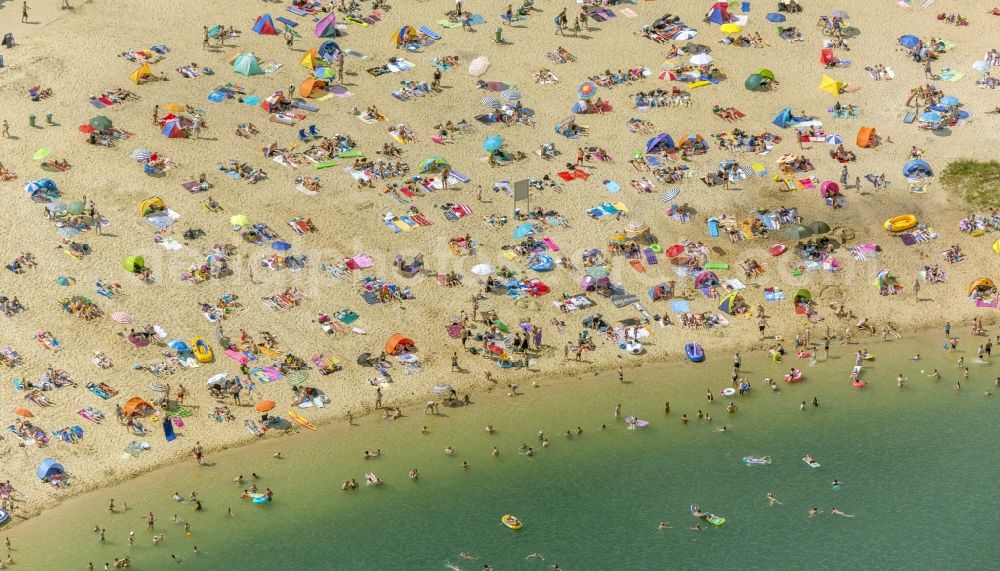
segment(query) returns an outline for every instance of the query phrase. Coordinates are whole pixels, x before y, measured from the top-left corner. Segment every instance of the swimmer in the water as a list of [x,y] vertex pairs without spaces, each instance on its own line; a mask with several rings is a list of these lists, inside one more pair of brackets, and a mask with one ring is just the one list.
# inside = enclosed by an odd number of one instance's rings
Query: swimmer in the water
[[928,376],[931,378],[935,380],[940,380],[941,376],[940,372],[936,369],[934,369],[932,373]]
[[525,559],[531,559],[538,558],[544,561],[544,557],[541,553],[537,551],[533,551],[532,553],[528,555]]
[[686,414],[682,414],[682,415],[681,419],[682,423],[686,424],[690,421],[689,420]]
[[453,455],[454,453],[454,449],[451,447],[449,446],[444,449],[444,453],[447,455]]
[[915,361],[918,360],[920,360],[920,354],[916,354],[912,356],[911,359]]
[[703,529],[701,525],[699,524],[695,524],[697,525],[689,529],[696,532],[701,532]]
[[832,482],[832,486],[837,489],[841,488],[841,484],[838,479],[834,479]]
[[492,456],[499,456],[500,453],[498,448],[497,447],[493,447],[491,453]]
[[897,386],[898,388],[902,388],[905,382],[905,378],[901,373],[897,376],[896,383],[897,381]]
[[819,514],[824,513],[818,507],[814,507],[810,509],[808,513],[810,517],[814,517]]
[[768,492],[767,494],[767,498],[769,502],[769,506],[773,506],[773,505],[777,504],[781,505],[781,503],[772,492]]
[[668,524],[670,523],[661,520],[658,525],[658,530],[663,530],[672,529],[672,527]]
[[478,559],[474,556],[464,551],[460,551],[458,554],[459,557],[464,560],[475,560]]
[[716,429],[716,431],[721,432],[726,432],[728,431],[728,427],[724,425],[723,426]]
[[851,514],[847,514],[844,512],[835,507],[831,507],[831,515],[836,515],[844,517],[852,518],[856,516]]

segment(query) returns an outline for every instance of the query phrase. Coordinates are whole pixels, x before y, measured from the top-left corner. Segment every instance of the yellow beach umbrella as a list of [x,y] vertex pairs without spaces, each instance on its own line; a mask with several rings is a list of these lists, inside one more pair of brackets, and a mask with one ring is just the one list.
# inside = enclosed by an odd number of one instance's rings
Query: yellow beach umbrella
[[168,111],[177,113],[178,112],[184,112],[186,108],[182,105],[177,103],[169,103],[165,105],[164,104],[163,108]]
[[729,34],[734,34],[739,33],[742,29],[742,27],[736,24],[732,23],[725,23],[720,26],[719,30],[724,33]]
[[232,226],[238,226],[240,227],[249,226],[251,223],[250,219],[245,215],[236,215],[230,218],[230,222]]

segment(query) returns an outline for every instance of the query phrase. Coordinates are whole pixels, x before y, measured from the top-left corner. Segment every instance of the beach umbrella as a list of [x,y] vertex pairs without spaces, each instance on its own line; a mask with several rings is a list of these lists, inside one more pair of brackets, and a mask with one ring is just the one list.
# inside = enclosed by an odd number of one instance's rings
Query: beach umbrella
[[280,251],[286,251],[291,248],[291,244],[287,242],[281,241],[274,241],[271,246],[273,250]]
[[491,265],[487,264],[477,264],[471,268],[471,272],[476,275],[489,275],[493,273],[494,269]]
[[498,109],[502,107],[502,103],[496,98],[492,96],[485,96],[481,101],[483,106],[493,109]]
[[191,350],[188,344],[181,340],[177,339],[169,342],[168,347],[174,351],[183,352],[189,351]]
[[451,393],[453,389],[451,385],[447,383],[439,383],[434,385],[431,389],[431,393],[435,395],[447,395]]
[[219,25],[215,25],[208,29],[207,34],[209,37],[215,39],[219,37],[224,26]]
[[920,41],[918,37],[913,35],[904,35],[898,38],[898,43],[902,46],[907,48],[911,48],[917,45]]
[[85,134],[89,134],[94,132],[95,131],[94,127],[93,127],[89,125],[80,125],[78,128],[79,131]]
[[66,211],[71,215],[78,215],[82,214],[85,209],[85,204],[80,200],[75,200],[66,205]]
[[836,10],[831,13],[831,17],[834,18],[838,18],[846,20],[849,19],[849,15],[845,12],[840,10]]
[[981,72],[985,72],[989,71],[991,66],[988,62],[980,60],[973,63],[971,67],[975,70]]
[[138,149],[133,151],[130,157],[139,162],[144,162],[149,160],[152,155],[150,151],[143,149]]
[[251,223],[250,219],[245,215],[236,215],[230,218],[230,224],[233,226],[237,226],[241,227],[245,226],[249,226]]
[[106,131],[112,129],[112,122],[108,117],[99,115],[94,117],[89,120],[88,124],[94,128],[99,131]]
[[184,112],[186,110],[185,106],[177,103],[168,103],[163,106],[165,110],[176,113]]
[[813,231],[801,224],[791,224],[786,227],[783,233],[786,238],[796,240],[808,237],[812,235]]
[[739,33],[742,29],[742,27],[736,24],[732,23],[727,23],[720,26],[719,30],[726,34],[734,34]]
[[60,286],[71,286],[76,284],[76,279],[72,277],[59,276],[55,279],[55,283]]
[[839,145],[843,143],[842,137],[838,135],[830,135],[825,138],[825,143],[833,145]]
[[294,370],[287,373],[286,379],[289,384],[294,387],[298,386],[305,382],[309,374],[308,370]]
[[516,89],[512,88],[503,91],[499,94],[501,98],[507,101],[517,101],[521,99],[522,95],[520,91]]
[[223,383],[228,376],[228,373],[220,373],[215,375],[214,375],[207,380],[206,384],[209,385],[219,384]]
[[45,206],[46,210],[53,213],[60,213],[66,211],[66,207],[64,203],[60,202],[52,202]]
[[812,222],[808,225],[808,229],[812,231],[815,234],[824,234],[830,232],[831,228],[826,222],[818,220]]
[[932,112],[924,112],[919,115],[919,120],[923,122],[936,122],[941,121],[942,117],[939,113],[931,111]]
[[50,148],[44,147],[37,150],[32,156],[33,160],[43,160],[49,156],[52,152]]
[[275,401],[268,400],[264,400],[259,402],[255,406],[255,411],[260,412],[267,412],[273,410],[277,406]]
[[482,146],[484,150],[492,152],[497,150],[501,148],[503,144],[503,140],[502,136],[494,134],[490,136],[485,139]]
[[690,63],[697,66],[708,65],[712,63],[714,59],[710,54],[706,53],[700,53],[695,55],[690,58]]
[[766,15],[765,18],[768,21],[774,23],[779,23],[784,22],[787,18],[782,14],[773,12]]
[[959,105],[961,103],[957,97],[949,95],[950,96],[945,96],[940,99],[940,103],[948,107],[954,107]]
[[447,167],[449,164],[447,160],[439,156],[432,156],[420,163],[419,168],[420,172],[425,172],[439,168]]
[[594,96],[597,90],[597,85],[591,81],[587,81],[580,84],[577,90],[578,96],[582,99],[588,99]]
[[523,223],[515,228],[512,234],[512,238],[523,238],[533,234],[534,230],[531,223]]
[[603,266],[593,266],[589,268],[585,271],[585,275],[597,279],[601,279],[607,277],[609,272],[606,267],[602,265]]
[[33,413],[30,411],[24,408],[18,408],[14,411],[16,415],[21,416],[26,418],[30,418],[34,417]]
[[315,78],[320,79],[330,79],[334,78],[335,74],[332,68],[326,67],[322,67],[315,69],[313,74]]
[[358,365],[367,366],[371,366],[369,360],[371,357],[371,353],[365,352],[358,356],[356,361]]
[[505,333],[509,333],[509,328],[505,323],[498,319],[494,319],[496,320],[493,320],[493,325],[497,327],[497,329]]
[[113,321],[122,324],[132,324],[133,320],[132,314],[122,311],[112,313],[111,317]]
[[672,71],[666,70],[658,73],[658,79],[666,81],[672,81],[677,79],[676,74]]
[[468,68],[468,73],[474,77],[480,77],[486,74],[490,67],[490,62],[488,58],[484,56],[480,56],[471,61]]
[[674,40],[681,41],[687,41],[693,39],[698,35],[698,31],[695,29],[687,29],[679,32],[673,37]]

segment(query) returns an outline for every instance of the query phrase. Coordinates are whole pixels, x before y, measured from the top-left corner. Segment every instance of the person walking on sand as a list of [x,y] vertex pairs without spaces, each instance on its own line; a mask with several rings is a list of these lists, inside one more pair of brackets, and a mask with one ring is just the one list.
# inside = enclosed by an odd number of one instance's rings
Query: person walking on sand
[[614,418],[617,420],[621,418],[622,405],[617,403],[614,409]]
[[203,26],[203,40],[202,45],[203,49],[209,49],[210,43],[210,38],[208,28],[207,26]]
[[624,375],[623,368],[619,367],[617,371],[619,383],[624,384]]
[[28,23],[28,13],[29,9],[28,4],[25,0],[23,3],[22,10],[22,16],[21,23]]
[[5,139],[10,138],[9,128],[9,124],[7,120],[3,120],[2,125],[2,131],[0,131],[0,136]]
[[375,407],[376,409],[380,409],[382,406],[382,394],[381,389],[382,388],[378,387],[376,388]]
[[195,447],[191,450],[194,456],[198,465],[202,465],[203,455],[203,450],[200,441],[196,441]]
[[343,52],[339,52],[336,58],[337,70],[337,77],[340,84],[343,85],[345,81],[344,77],[344,73],[345,57]]

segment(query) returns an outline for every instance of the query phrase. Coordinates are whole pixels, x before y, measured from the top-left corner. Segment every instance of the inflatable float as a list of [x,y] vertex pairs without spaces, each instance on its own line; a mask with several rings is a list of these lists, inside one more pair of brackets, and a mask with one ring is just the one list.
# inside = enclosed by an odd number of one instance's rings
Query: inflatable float
[[733,396],[737,393],[736,389],[735,389],[731,387],[727,387],[720,390],[720,394],[724,396],[729,397]]
[[529,269],[539,272],[544,272],[551,271],[554,267],[554,263],[551,257],[542,254],[538,254],[529,259],[528,264]]
[[619,349],[633,355],[638,355],[643,353],[644,349],[642,344],[637,342],[632,342],[628,343],[619,343]]
[[625,422],[628,430],[634,430],[638,428],[644,428],[649,426],[649,422],[630,415],[625,418]]
[[269,503],[270,499],[266,495],[260,494],[256,494],[252,496],[251,502],[256,505],[265,505]]
[[794,373],[787,374],[783,377],[785,382],[793,383],[795,382],[799,382],[803,380],[803,374],[801,370],[795,370]]
[[757,457],[751,456],[743,457],[741,461],[746,465],[767,465],[771,464],[771,458],[768,456]]
[[295,412],[290,410],[288,413],[290,418],[295,422],[300,425],[310,430],[316,431],[316,427],[315,425],[299,415]]
[[725,518],[717,515],[701,511],[697,505],[691,505],[690,507],[692,516],[702,519],[715,526],[720,526],[724,524],[726,520]]
[[852,386],[855,388],[859,388],[857,389],[864,388],[867,384],[867,382],[863,380],[858,379],[853,381],[852,382]]
[[775,243],[771,244],[768,251],[770,255],[775,257],[779,256],[785,252],[787,248],[784,243]]
[[821,464],[817,462],[810,457],[808,456],[807,456],[803,458],[803,461],[812,468],[816,469],[821,467]]
[[509,514],[504,514],[501,519],[502,524],[512,530],[519,530],[523,528],[523,524],[516,516]]
[[210,363],[214,358],[212,350],[205,339],[201,337],[199,337],[192,340],[192,352],[196,359],[200,363]]
[[904,214],[887,219],[882,226],[889,232],[900,232],[914,228],[917,224],[917,218],[911,214]]
[[702,347],[699,343],[691,342],[684,345],[684,350],[687,357],[690,361],[696,363],[705,361],[705,355]]

